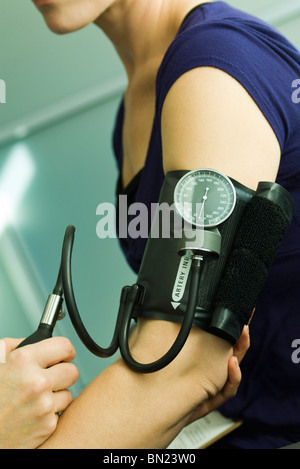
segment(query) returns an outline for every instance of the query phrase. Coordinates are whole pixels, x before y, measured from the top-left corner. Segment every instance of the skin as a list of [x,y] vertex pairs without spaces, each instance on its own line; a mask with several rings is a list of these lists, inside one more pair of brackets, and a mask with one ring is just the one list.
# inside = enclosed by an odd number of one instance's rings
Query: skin
[[[249,334],[247,329],[234,349],[225,341],[193,327],[187,342],[179,356],[165,369],[149,375],[135,374],[120,360],[109,367],[71,404],[60,419],[56,432],[42,447],[50,448],[165,448],[185,425],[202,416],[234,395],[241,378],[238,365],[249,346]],[[240,84],[227,74],[215,68],[201,67],[184,74],[171,88],[164,103],[161,121],[164,171],[210,167],[221,171],[254,190],[260,180],[275,181],[280,159],[280,146],[273,131],[256,104]],[[55,33],[62,34],[72,32],[93,22],[111,39],[127,73],[128,84],[125,94],[125,116],[123,132],[124,155],[122,173],[125,186],[144,165],[155,109],[155,80],[158,68],[167,49],[174,38],[184,17],[200,1],[178,0],[155,0],[148,2],[141,0],[52,0],[38,7],[48,27]],[[171,345],[178,333],[178,325],[157,320],[139,320],[136,335],[132,340],[132,353],[140,361],[149,362],[160,357]]]
[[[60,419],[56,432],[40,447],[47,449],[131,449],[161,449],[167,447],[184,426],[205,415],[235,395],[241,376],[238,363],[243,357],[249,345],[249,336],[246,330],[236,348],[233,352],[226,342],[194,329],[180,355],[166,368],[157,372],[145,375],[133,372],[120,360],[109,367],[97,377],[69,407]],[[141,330],[141,334],[132,347],[133,354],[140,361],[158,358],[170,343],[178,327],[160,327],[164,334],[155,332],[158,326],[157,322],[147,321],[146,330]],[[150,348],[147,340],[156,345]],[[200,361],[195,354],[196,350],[201,357]]]
[[0,449],[33,449],[37,447],[55,431],[58,419],[58,413],[64,411],[72,401],[72,394],[67,388],[73,385],[78,377],[78,370],[71,362],[75,356],[75,351],[71,343],[65,338],[53,338],[37,344],[14,350],[21,340],[9,339],[1,339],[0,388]]

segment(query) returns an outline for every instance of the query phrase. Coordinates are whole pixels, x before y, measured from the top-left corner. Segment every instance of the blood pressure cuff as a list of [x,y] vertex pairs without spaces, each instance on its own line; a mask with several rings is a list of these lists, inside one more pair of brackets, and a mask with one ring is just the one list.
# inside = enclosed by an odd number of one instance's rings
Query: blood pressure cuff
[[[197,302],[194,317],[194,325],[234,343],[238,340],[244,326],[250,319],[258,295],[263,285],[281,240],[291,220],[293,212],[293,202],[288,192],[276,183],[260,183],[256,192],[231,179],[236,191],[236,204],[232,215],[214,231],[220,235],[221,243],[219,254],[213,252],[203,258]],[[174,189],[179,181],[189,170],[167,172],[161,191],[158,205],[136,283],[141,287],[142,295],[132,314],[134,318],[150,318],[181,323],[185,314],[189,295],[191,259],[191,251],[179,255],[179,247],[182,242],[183,224],[174,206]],[[193,244],[195,251],[202,254],[201,243],[205,243],[205,231],[194,228]]]
[[238,339],[244,325],[248,323],[254,309],[258,297],[264,285],[280,244],[293,217],[294,205],[292,197],[283,187],[275,183],[260,182],[256,193],[247,206],[224,272],[220,280],[216,297],[214,303],[214,309],[211,322],[211,331],[232,342]]

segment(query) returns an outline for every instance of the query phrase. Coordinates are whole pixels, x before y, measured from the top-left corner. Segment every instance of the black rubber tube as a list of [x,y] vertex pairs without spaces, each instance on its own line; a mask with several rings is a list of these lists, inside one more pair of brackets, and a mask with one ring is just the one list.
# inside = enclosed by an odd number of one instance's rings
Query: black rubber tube
[[167,353],[163,357],[151,363],[143,364],[136,361],[131,354],[129,347],[129,333],[131,317],[135,300],[138,296],[138,286],[134,285],[128,296],[127,304],[123,313],[124,315],[119,337],[120,351],[123,358],[129,367],[135,371],[142,373],[151,373],[159,370],[167,366],[169,363],[175,359],[182,349],[188,337],[193,324],[201,273],[201,259],[197,257],[193,259],[191,269],[191,279],[189,297],[187,308],[180,331],[175,341]]
[[121,299],[119,312],[113,337],[110,345],[106,348],[100,347],[92,338],[86,329],[81,319],[75,298],[72,280],[72,269],[71,262],[75,231],[75,227],[71,225],[67,227],[65,234],[62,251],[61,268],[62,282],[65,300],[69,315],[74,328],[76,330],[77,334],[80,339],[90,352],[99,357],[104,358],[110,357],[118,350],[118,338],[119,328],[121,324],[122,308],[127,294],[126,287],[123,289]]
[[99,357],[106,358],[111,356],[120,348],[121,355],[128,366],[132,369],[141,373],[151,373],[162,369],[175,359],[182,349],[187,339],[193,324],[201,273],[201,264],[202,258],[196,255],[193,259],[191,269],[191,279],[189,297],[186,313],[182,323],[180,331],[175,341],[167,353],[159,359],[151,363],[145,364],[137,362],[132,356],[129,347],[129,336],[131,317],[134,306],[138,300],[140,295],[140,287],[136,285],[124,287],[122,291],[119,311],[113,338],[109,347],[105,348],[100,347],[90,336],[83,323],[79,312],[77,306],[74,293],[72,279],[72,268],[71,263],[75,229],[73,226],[68,226],[66,230],[63,244],[61,264],[61,272],[63,289],[65,300],[71,321],[80,339],[90,352]]

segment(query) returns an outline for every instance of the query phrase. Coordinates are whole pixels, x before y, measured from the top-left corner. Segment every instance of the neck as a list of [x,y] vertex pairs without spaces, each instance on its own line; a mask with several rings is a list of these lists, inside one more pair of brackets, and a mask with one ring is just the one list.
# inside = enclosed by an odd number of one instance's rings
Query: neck
[[176,35],[185,16],[190,10],[201,3],[206,3],[198,0],[153,0],[145,2],[145,0],[116,0],[94,23],[103,30],[103,31],[112,42],[120,58],[123,63],[130,81],[137,71],[150,65],[152,69],[155,64],[159,65],[160,62],[167,49]]

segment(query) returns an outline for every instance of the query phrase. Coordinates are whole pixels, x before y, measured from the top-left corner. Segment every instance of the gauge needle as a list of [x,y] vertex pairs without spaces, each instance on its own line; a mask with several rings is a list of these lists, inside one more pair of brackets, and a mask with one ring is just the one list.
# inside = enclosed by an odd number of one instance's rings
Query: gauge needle
[[204,212],[204,207],[205,203],[208,198],[207,193],[208,195],[209,187],[206,187],[205,195],[203,197],[203,203],[201,204],[201,208],[200,212],[198,216],[198,221],[202,219],[203,220],[204,220],[204,216],[202,216],[203,210]]

